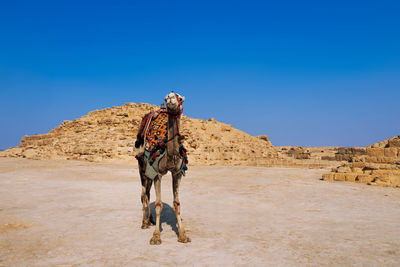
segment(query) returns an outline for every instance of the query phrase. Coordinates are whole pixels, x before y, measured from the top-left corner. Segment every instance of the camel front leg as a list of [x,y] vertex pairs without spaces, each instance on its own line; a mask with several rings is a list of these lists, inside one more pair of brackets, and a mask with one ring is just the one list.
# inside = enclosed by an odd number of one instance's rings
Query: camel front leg
[[162,209],[161,192],[161,177],[160,175],[154,180],[154,184],[156,196],[155,208],[156,214],[156,226],[154,231],[153,236],[150,241],[151,246],[152,245],[157,245],[161,244],[160,231],[160,217]]
[[186,234],[185,230],[183,226],[182,221],[180,214],[180,209],[179,192],[179,188],[182,175],[180,171],[179,173],[173,175],[172,184],[173,182],[173,189],[174,205],[174,209],[176,216],[178,227],[178,234],[179,234],[178,238],[178,242],[187,243],[187,242],[191,242],[191,240]]

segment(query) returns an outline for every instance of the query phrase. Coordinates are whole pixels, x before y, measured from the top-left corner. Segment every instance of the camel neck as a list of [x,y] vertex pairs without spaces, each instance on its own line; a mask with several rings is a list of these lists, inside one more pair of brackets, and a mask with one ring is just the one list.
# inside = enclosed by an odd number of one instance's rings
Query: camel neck
[[167,154],[171,156],[174,155],[179,155],[179,146],[178,139],[179,129],[180,117],[176,118],[176,117],[172,115],[168,115],[168,138],[171,139],[167,144]]

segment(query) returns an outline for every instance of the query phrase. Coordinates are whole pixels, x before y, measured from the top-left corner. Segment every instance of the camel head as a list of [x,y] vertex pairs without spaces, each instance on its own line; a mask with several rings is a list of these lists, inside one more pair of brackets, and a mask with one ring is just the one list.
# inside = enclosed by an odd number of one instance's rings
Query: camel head
[[173,114],[177,114],[177,115],[181,114],[183,110],[183,106],[182,105],[185,99],[185,97],[173,92],[169,93],[171,94],[166,95],[165,99],[168,111],[172,113]]

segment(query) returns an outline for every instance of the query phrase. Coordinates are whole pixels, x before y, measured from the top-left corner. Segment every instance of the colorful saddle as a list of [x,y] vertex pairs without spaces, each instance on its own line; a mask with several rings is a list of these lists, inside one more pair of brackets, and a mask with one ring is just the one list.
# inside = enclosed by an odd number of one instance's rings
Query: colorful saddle
[[[164,156],[168,139],[168,114],[166,108],[162,108],[158,110],[147,114],[143,118],[141,122],[135,145],[136,149],[142,145],[144,145],[145,150],[144,154],[150,164],[146,168],[146,175],[153,180],[158,170],[158,163],[160,159]],[[183,145],[184,137],[178,134],[178,140],[180,144],[179,148],[179,152],[183,159],[181,169],[184,176],[187,169],[188,160],[186,155],[187,151]]]
[[158,110],[147,114],[143,118],[140,125],[136,143],[134,144],[137,148],[145,143],[145,149],[150,152],[153,152],[154,149],[158,147],[163,147],[164,149],[166,143],[168,139],[168,114],[166,108],[162,108]]
[[165,112],[160,112],[157,116],[156,118],[152,119],[150,123],[149,124],[146,135],[146,139],[148,146],[146,149],[153,152],[154,148],[161,147],[165,148],[165,143],[167,142],[168,138],[168,114]]

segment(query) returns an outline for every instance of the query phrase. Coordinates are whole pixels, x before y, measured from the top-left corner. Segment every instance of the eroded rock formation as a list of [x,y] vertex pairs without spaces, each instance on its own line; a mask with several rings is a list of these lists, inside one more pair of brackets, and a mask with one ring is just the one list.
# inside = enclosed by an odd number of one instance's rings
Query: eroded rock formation
[[335,154],[337,153],[340,148],[338,147],[302,147],[298,146],[294,147],[290,146],[279,146],[281,147],[277,147],[281,153],[293,158],[298,159],[320,160],[333,161],[339,161],[341,160],[336,160]]
[[343,163],[341,166],[332,169],[332,173],[324,174],[322,179],[333,181],[347,181],[377,185],[400,187],[400,134],[399,136],[391,138],[382,142],[371,145],[365,148],[365,152],[359,152],[362,154],[351,157],[348,162]]
[[[93,161],[114,160],[135,161],[134,143],[142,116],[151,111],[157,109],[157,106],[142,103],[138,104],[128,103],[122,106],[93,111],[78,119],[71,121],[66,121],[48,133],[31,136],[24,136],[19,146],[0,152],[0,156],[13,157],[21,157],[31,159],[72,159]],[[280,155],[266,136],[258,137],[252,136],[234,128],[230,125],[218,122],[214,119],[204,120],[190,118],[183,115],[181,132],[186,138],[185,145],[188,149],[190,164],[199,165],[247,165],[274,166],[287,163],[286,157]]]
[[[31,136],[24,136],[18,146],[0,152],[0,156],[7,157],[20,157],[30,159],[66,159],[96,161],[112,160],[135,161],[134,143],[141,119],[147,113],[158,108],[157,106],[143,103],[138,104],[128,103],[124,105],[90,112],[86,116],[70,121],[66,121],[48,133]],[[325,168],[337,165],[332,156],[338,150],[334,148],[306,148],[310,153],[297,148],[293,148],[294,153],[290,155],[286,152],[292,147],[278,148],[273,146],[266,135],[258,136],[252,136],[227,124],[219,122],[212,118],[207,120],[190,118],[182,115],[181,126],[181,133],[186,137],[185,146],[188,151],[189,165],[223,165],[274,166],[312,168]]]
[[366,154],[366,148],[364,147],[339,147],[337,153],[335,153],[335,160],[340,161],[348,161],[352,159],[353,157],[357,156],[361,156]]

